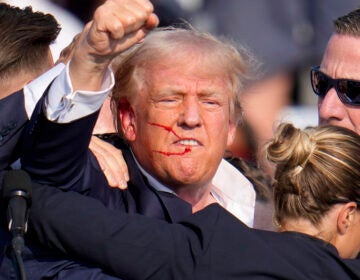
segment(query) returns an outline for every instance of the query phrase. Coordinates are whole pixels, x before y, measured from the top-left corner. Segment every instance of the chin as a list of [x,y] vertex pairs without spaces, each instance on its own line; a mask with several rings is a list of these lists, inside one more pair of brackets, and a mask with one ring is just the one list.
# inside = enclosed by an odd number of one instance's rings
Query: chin
[[169,173],[170,178],[172,178],[176,181],[181,183],[182,181],[186,184],[190,183],[194,183],[201,180],[201,178],[205,175],[197,168],[191,168],[188,166],[175,165],[170,169],[168,175]]

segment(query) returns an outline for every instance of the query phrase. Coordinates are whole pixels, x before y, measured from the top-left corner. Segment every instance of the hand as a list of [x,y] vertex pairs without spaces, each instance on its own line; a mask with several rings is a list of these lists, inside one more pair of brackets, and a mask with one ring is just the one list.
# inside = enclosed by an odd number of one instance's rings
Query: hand
[[121,52],[141,41],[149,31],[157,26],[159,22],[158,18],[153,12],[153,6],[149,0],[107,0],[104,4],[96,9],[93,19],[84,30],[79,40],[78,46],[75,50],[70,66],[70,76],[73,83],[73,90],[81,89],[84,90],[99,90],[103,76],[112,60],[115,57]]
[[129,179],[128,169],[125,161],[120,150],[116,148],[112,145],[102,140],[95,136],[93,136],[90,143],[89,147],[96,157],[103,172],[110,186],[115,187],[122,189],[127,189],[127,182]]
[[[58,59],[55,63],[56,64],[62,63],[67,64],[73,56],[75,48],[78,47],[81,35],[82,35],[86,34],[83,32],[78,34],[73,38],[73,39],[71,43],[63,49],[62,50]],[[90,26],[90,23],[89,23],[84,27],[84,31],[87,27],[87,30]]]

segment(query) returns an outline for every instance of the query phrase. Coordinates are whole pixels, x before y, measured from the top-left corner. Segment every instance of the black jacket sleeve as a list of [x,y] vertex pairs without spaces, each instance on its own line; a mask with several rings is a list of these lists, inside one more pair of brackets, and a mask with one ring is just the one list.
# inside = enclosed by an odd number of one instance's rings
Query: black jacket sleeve
[[30,174],[33,180],[41,184],[59,187],[64,190],[72,189],[81,192],[86,191],[90,182],[94,182],[102,172],[98,170],[99,167],[95,158],[88,148],[92,133],[93,127],[97,119],[98,112],[92,114],[78,120],[66,124],[52,122],[47,119],[43,111],[44,101],[46,96],[44,95],[38,103],[25,130],[21,156],[22,168]]
[[[206,236],[213,232],[206,227],[199,226],[190,220],[183,224],[172,224],[162,221],[135,214],[125,214],[107,209],[98,201],[92,198],[84,196],[74,192],[64,192],[52,187],[36,185],[33,191],[33,203],[30,214],[30,227],[31,233],[36,232],[38,240],[49,247],[58,249],[64,253],[78,257],[90,263],[94,263],[114,275],[128,279],[193,279],[196,260],[195,256],[201,254],[209,241]],[[215,224],[218,210],[218,206],[214,206],[201,214],[200,220],[211,221],[210,227]]]

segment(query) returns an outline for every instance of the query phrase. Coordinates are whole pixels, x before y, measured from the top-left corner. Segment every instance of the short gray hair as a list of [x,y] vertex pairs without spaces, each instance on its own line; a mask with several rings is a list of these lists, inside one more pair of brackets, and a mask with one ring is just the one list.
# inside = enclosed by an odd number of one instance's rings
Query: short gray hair
[[[254,78],[254,70],[258,65],[256,60],[249,50],[241,46],[233,44],[228,40],[224,38],[218,38],[208,33],[199,31],[187,24],[187,28],[171,27],[158,28],[150,32],[146,37],[143,42],[134,46],[127,51],[120,55],[116,62],[115,85],[112,96],[112,108],[115,116],[118,112],[120,100],[125,98],[131,103],[134,97],[136,96],[140,81],[139,77],[140,69],[145,69],[151,62],[158,61],[165,57],[170,57],[176,55],[181,50],[188,51],[201,50],[195,54],[204,54],[204,59],[210,59],[222,67],[229,78],[232,92],[232,101],[230,105],[230,115],[232,120],[237,124],[242,120],[242,111],[240,101],[240,94],[244,91],[244,87]],[[119,131],[119,119],[117,125]]]

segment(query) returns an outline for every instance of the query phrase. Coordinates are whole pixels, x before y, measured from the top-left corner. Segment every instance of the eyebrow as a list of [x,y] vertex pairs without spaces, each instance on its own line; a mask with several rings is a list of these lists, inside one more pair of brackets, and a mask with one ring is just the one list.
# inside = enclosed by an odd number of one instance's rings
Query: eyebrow
[[[188,92],[183,88],[179,87],[175,88],[171,87],[173,88],[165,88],[160,91],[157,92],[157,95],[161,96],[178,95],[184,95]],[[222,93],[218,90],[214,88],[208,88],[204,90],[196,93],[198,96],[205,97],[211,97],[215,96],[221,97],[226,96],[227,98],[228,94],[226,93]]]

